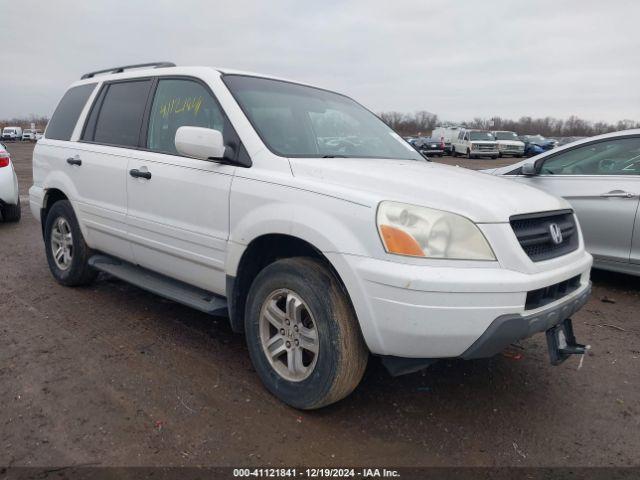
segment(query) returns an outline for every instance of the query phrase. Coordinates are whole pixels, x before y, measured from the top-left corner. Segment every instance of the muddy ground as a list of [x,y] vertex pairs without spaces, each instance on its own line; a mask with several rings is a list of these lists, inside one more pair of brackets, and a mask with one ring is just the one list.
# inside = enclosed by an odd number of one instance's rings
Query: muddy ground
[[[594,294],[586,307],[573,318],[578,339],[593,346],[591,352],[579,370],[577,357],[558,367],[549,366],[544,336],[539,335],[490,360],[441,362],[425,372],[392,379],[376,359],[371,361],[361,386],[346,400],[317,412],[303,413],[282,405],[263,388],[252,368],[242,336],[233,334],[224,319],[212,318],[105,276],[89,288],[65,288],[54,282],[47,268],[39,225],[32,219],[25,201],[21,223],[0,225],[0,466],[60,466],[82,464],[130,466],[208,465],[241,466],[345,465],[373,466],[459,465],[574,466],[640,465],[640,278],[594,271]],[[24,196],[31,183],[31,144],[9,144]],[[485,168],[500,161],[443,159],[451,163]]]

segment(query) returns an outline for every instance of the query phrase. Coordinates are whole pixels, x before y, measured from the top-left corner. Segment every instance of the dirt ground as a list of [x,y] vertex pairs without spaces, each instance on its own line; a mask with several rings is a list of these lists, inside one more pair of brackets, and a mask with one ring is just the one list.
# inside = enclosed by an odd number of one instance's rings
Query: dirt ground
[[[578,340],[593,346],[580,369],[577,357],[556,368],[549,365],[543,334],[525,341],[518,347],[487,361],[443,361],[424,372],[392,379],[376,359],[372,359],[361,386],[346,400],[317,412],[303,413],[282,405],[263,388],[252,368],[242,336],[233,334],[225,319],[209,317],[103,275],[89,288],[65,288],[54,282],[47,268],[39,224],[31,217],[24,197],[23,220],[17,224],[0,224],[0,466],[60,466],[84,464],[107,466],[168,466],[191,465],[240,466],[449,466],[640,466],[640,278],[594,271],[594,293],[588,304],[573,318]],[[24,196],[31,183],[31,144],[9,144]],[[496,165],[498,161],[443,159],[447,162],[481,168]]]

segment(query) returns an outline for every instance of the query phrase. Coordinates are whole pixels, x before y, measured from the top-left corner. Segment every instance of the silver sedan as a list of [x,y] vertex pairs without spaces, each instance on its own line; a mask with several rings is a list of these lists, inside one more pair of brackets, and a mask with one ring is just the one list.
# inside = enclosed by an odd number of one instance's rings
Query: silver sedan
[[492,174],[505,176],[563,197],[571,203],[581,224],[587,250],[594,255],[594,267],[609,270],[640,275],[640,129],[633,129],[583,139],[546,152],[521,162],[505,167],[483,171]]

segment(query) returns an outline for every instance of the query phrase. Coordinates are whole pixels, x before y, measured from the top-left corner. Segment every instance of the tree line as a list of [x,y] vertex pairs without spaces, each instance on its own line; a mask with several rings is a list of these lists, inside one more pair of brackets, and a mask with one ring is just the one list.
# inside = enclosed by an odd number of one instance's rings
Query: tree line
[[[525,116],[517,120],[494,117],[487,119],[475,118],[471,121],[465,121],[454,124],[469,128],[487,130],[504,130],[513,131],[519,134],[538,134],[551,137],[589,136],[635,128],[640,128],[640,122],[631,120],[621,120],[615,123],[587,121],[576,116],[571,116],[566,119],[559,119],[552,117],[536,118]],[[410,114],[393,111],[379,113],[379,117],[389,126],[403,136],[430,135],[433,129],[441,123],[437,115],[426,111],[420,111]]]

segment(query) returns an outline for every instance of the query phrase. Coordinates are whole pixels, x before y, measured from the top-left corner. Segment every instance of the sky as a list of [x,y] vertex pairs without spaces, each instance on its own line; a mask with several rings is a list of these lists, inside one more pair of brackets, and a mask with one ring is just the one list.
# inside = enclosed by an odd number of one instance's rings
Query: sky
[[444,120],[459,121],[496,116],[507,118],[554,116],[563,119],[573,114],[592,121],[640,120],[640,2],[636,0],[537,0],[399,1],[276,0],[264,1],[167,0],[1,1],[0,18],[0,118],[50,114],[69,84],[88,71],[115,66],[152,61],[172,61],[179,65],[208,65],[271,74],[346,93],[374,111],[431,111]]

